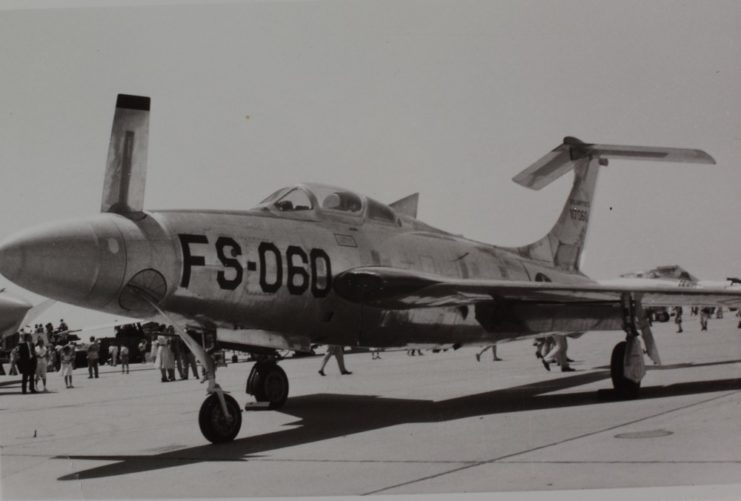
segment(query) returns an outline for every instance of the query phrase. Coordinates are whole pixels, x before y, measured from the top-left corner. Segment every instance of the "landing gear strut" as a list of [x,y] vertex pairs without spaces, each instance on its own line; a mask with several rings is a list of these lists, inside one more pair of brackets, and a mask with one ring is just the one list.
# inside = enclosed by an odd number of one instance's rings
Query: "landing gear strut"
[[202,382],[208,382],[207,390],[208,396],[203,403],[199,412],[199,425],[204,437],[213,443],[221,443],[233,440],[241,428],[241,409],[234,398],[224,392],[215,379],[216,367],[212,358],[206,352],[203,347],[192,338],[185,330],[181,328],[166,315],[164,311],[159,308],[156,303],[144,294],[140,294],[141,298],[147,302],[170,324],[174,327],[176,333],[201,364],[205,372]]
[[634,297],[629,293],[623,293],[621,300],[623,323],[623,328],[626,333],[626,340],[617,344],[612,351],[610,367],[611,377],[614,389],[618,397],[628,399],[637,398],[640,388],[641,381],[646,372],[643,356],[643,350],[639,335],[642,333],[650,356],[656,364],[660,363],[657,349],[650,328],[647,315],[640,302],[640,297]]
[[253,367],[247,380],[246,389],[247,393],[253,395],[258,402],[267,402],[270,409],[276,409],[282,407],[288,397],[289,389],[288,379],[282,368],[278,366],[274,360],[269,359],[257,362]]

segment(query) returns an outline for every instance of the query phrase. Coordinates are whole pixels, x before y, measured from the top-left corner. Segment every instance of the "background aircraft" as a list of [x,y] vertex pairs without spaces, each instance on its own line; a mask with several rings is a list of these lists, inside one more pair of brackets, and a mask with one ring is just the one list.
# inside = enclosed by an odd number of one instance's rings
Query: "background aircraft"
[[3,288],[0,292],[0,340],[19,331],[22,326],[27,323],[32,321],[52,304],[54,301],[45,301],[34,306],[23,299],[8,295]]
[[[115,314],[141,318],[158,316],[177,326],[179,335],[207,369],[210,394],[201,407],[198,421],[205,437],[214,443],[233,440],[241,425],[240,406],[216,384],[214,363],[188,330],[204,332],[207,346],[238,347],[252,351],[282,349],[306,351],[312,343],[384,347],[408,345],[438,347],[484,344],[554,333],[572,334],[587,331],[625,330],[627,339],[614,348],[611,360],[612,381],[618,393],[635,397],[645,371],[640,334],[653,361],[660,361],[643,307],[683,304],[739,304],[741,292],[723,287],[681,287],[663,284],[618,285],[593,281],[579,271],[598,172],[611,158],[703,163],[715,162],[701,150],[588,144],[571,137],[515,177],[517,183],[538,190],[573,169],[573,186],[557,222],[546,236],[525,247],[494,247],[443,231],[416,219],[417,199],[414,195],[388,205],[341,188],[317,184],[303,184],[279,189],[250,211],[143,211],[150,101],[147,97],[118,95],[105,177],[101,215],[34,228],[13,236],[0,246],[0,273],[24,288],[65,302]],[[281,407],[288,395],[288,380],[274,359],[255,363],[247,380],[247,391],[272,407]]]
[[32,308],[32,305],[24,300],[18,298],[10,297],[4,290],[0,290],[0,339],[4,338],[8,335],[18,332],[28,311]]

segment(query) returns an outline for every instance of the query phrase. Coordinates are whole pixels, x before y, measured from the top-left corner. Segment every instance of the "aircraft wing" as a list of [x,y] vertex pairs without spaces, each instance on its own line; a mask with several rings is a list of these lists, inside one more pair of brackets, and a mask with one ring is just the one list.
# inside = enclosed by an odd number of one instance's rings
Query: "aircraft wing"
[[449,278],[433,274],[387,267],[360,267],[343,272],[335,278],[334,288],[339,296],[349,301],[387,309],[407,309],[425,307],[459,306],[501,299],[538,303],[619,303],[624,292],[641,296],[643,306],[707,305],[741,306],[741,287],[715,285],[711,286],[665,283],[657,284],[655,280],[643,279],[604,282],[582,281],[571,284],[547,282],[515,281],[491,279],[463,279]]

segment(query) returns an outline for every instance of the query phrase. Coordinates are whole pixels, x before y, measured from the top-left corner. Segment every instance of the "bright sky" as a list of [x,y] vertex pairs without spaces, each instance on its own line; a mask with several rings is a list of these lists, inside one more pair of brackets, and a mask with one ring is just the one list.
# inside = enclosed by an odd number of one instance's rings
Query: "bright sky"
[[[664,264],[679,264],[704,280],[741,276],[741,3],[736,0],[705,2],[665,1],[390,1],[292,1],[135,7],[110,7],[117,2],[75,2],[99,8],[48,9],[51,2],[8,2],[0,14],[0,238],[31,225],[92,214],[98,210],[116,93],[151,95],[149,170],[146,208],[249,208],[280,186],[302,181],[329,182],[390,202],[419,190],[421,219],[436,226],[493,244],[521,245],[541,237],[555,221],[571,183],[570,175],[537,193],[510,182],[512,177],[570,134],[590,142],[703,148],[716,158],[718,166],[615,162],[601,172],[586,253],[585,272],[598,279]],[[106,322],[110,317],[59,304],[39,320],[57,322],[63,316],[73,327]],[[0,279],[0,286],[34,301],[39,298]]]

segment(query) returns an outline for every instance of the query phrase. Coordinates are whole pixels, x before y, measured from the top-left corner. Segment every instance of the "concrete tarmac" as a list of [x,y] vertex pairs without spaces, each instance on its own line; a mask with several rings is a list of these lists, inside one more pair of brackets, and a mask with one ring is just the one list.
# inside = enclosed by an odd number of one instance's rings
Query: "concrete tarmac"
[[[346,362],[353,375],[341,376],[334,359],[328,364],[326,378],[317,374],[321,359],[316,357],[282,361],[291,384],[291,396],[282,410],[244,411],[241,431],[234,443],[212,446],[202,437],[197,424],[198,411],[205,394],[205,386],[194,380],[160,383],[159,372],[146,365],[134,364],[128,376],[111,367],[103,368],[99,379],[88,379],[85,368],[75,370],[73,389],[66,389],[59,374],[49,373],[49,393],[21,396],[18,377],[0,376],[0,452],[3,498],[113,498],[367,495],[500,491],[526,491],[673,486],[700,486],[741,483],[741,332],[734,317],[711,321],[708,333],[699,333],[699,319],[685,315],[684,334],[674,334],[675,324],[655,324],[654,330],[665,366],[648,370],[639,400],[619,401],[611,398],[608,362],[613,345],[624,337],[621,333],[589,333],[568,345],[577,373],[545,372],[529,340],[500,345],[498,355],[505,360],[493,362],[489,351],[476,363],[474,348],[408,357],[404,351],[382,353],[382,360],[371,360],[371,354],[346,355]],[[218,380],[242,405],[252,398],[243,393],[250,363],[236,363],[218,371]]]

